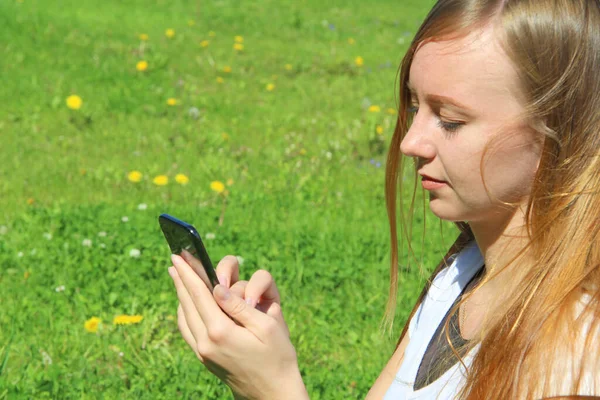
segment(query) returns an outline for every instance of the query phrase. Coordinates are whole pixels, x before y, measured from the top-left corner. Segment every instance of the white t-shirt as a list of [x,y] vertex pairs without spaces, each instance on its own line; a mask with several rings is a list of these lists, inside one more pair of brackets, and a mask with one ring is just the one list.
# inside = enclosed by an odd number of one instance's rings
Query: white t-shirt
[[[424,299],[409,323],[408,332],[410,340],[404,354],[404,358],[395,378],[383,399],[385,400],[424,399],[454,399],[458,391],[464,384],[464,368],[459,361],[435,381],[415,392],[413,387],[417,372],[424,354],[436,330],[454,302],[471,279],[483,265],[484,260],[476,242],[472,241],[459,253],[450,257],[448,261],[450,265],[442,270],[434,279]],[[479,348],[479,343],[464,356],[465,365],[469,366],[476,352]]]

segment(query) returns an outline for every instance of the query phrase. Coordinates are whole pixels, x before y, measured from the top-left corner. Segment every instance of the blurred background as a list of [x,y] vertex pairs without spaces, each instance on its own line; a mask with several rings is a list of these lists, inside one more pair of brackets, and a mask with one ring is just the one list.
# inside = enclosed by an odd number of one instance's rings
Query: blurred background
[[[280,287],[283,309],[297,350],[302,374],[312,399],[363,399],[389,357],[425,279],[456,236],[452,225],[440,222],[430,214],[420,189],[417,193],[413,234],[417,259],[408,258],[405,243],[400,243],[402,270],[396,322],[391,336],[382,335],[380,327],[389,288],[389,224],[385,207],[384,182],[386,156],[397,115],[397,68],[415,32],[434,2],[430,0],[376,1],[221,1],[108,0],[60,1],[8,0],[0,2],[0,138],[0,305],[0,398],[228,398],[230,391],[207,371],[180,337],[176,322],[177,297],[167,272],[170,252],[157,223],[158,214],[169,213],[196,226],[215,265],[225,254],[237,255],[243,280],[260,268],[270,270]],[[410,196],[399,201],[408,207]],[[412,189],[411,176],[403,177]]]

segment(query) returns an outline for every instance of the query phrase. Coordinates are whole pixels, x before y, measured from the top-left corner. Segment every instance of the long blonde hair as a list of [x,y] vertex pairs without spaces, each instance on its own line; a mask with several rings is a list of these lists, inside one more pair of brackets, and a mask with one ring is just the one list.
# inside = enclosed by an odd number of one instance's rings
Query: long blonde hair
[[[527,102],[525,117],[533,131],[545,138],[542,156],[528,200],[525,216],[529,252],[534,255],[535,263],[520,260],[521,251],[509,264],[519,260],[519,270],[526,271],[524,279],[511,288],[515,293],[505,312],[481,338],[481,345],[468,370],[465,384],[459,396],[463,399],[533,398],[534,394],[547,396],[557,390],[549,386],[558,378],[548,366],[555,365],[557,354],[552,352],[557,343],[564,343],[576,357],[564,373],[571,376],[566,394],[574,395],[581,391],[584,367],[590,362],[598,363],[598,346],[585,354],[577,344],[591,345],[598,337],[600,321],[600,137],[600,0],[439,0],[423,22],[403,60],[400,71],[400,102],[398,119],[388,154],[386,170],[386,199],[391,237],[390,287],[384,322],[392,327],[396,306],[398,275],[398,236],[396,226],[397,190],[403,191],[403,158],[399,147],[410,126],[408,78],[415,51],[424,41],[460,37],[491,22],[500,29],[502,46],[518,72],[520,86]],[[458,252],[474,237],[466,222],[456,222],[460,235],[428,279],[408,319],[412,318],[437,273],[445,267],[449,256]],[[411,206],[406,217],[401,207],[401,226],[410,249],[410,239],[406,218],[412,218],[416,186],[414,186]],[[583,293],[590,299],[580,316],[575,310]],[[407,331],[407,323],[400,336],[399,344]],[[470,294],[482,286],[480,282]],[[458,310],[459,303],[450,314]]]

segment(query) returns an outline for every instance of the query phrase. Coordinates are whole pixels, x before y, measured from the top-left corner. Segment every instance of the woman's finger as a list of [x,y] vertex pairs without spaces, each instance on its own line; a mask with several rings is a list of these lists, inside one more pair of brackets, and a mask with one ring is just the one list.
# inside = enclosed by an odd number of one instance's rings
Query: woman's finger
[[226,255],[218,264],[216,270],[217,276],[221,284],[228,288],[229,288],[235,283],[239,280],[239,264],[236,256],[230,255]]
[[[195,324],[197,320],[191,320],[189,312],[199,316],[207,333],[214,329],[225,330],[230,326],[234,326],[233,321],[220,309],[208,287],[186,262],[183,258],[177,255],[171,255],[177,275],[183,284],[182,289],[182,296],[180,298],[186,317],[187,321],[190,325],[191,331],[196,334],[193,324]],[[197,342],[200,342],[197,337]]]
[[[207,335],[205,324],[203,322],[189,293],[175,267],[169,267],[169,273],[173,280],[184,316],[185,316],[185,320],[188,327],[193,336],[196,343],[206,339]],[[195,275],[198,280],[201,279],[190,269],[190,273]],[[201,281],[200,284],[205,285]],[[207,291],[209,290],[205,287]]]
[[238,297],[245,298],[245,292],[248,281],[236,281],[230,288],[231,292],[237,295]]
[[283,328],[289,338],[290,333],[289,329],[283,315],[281,307],[278,303],[272,302],[267,303],[259,303],[256,308],[270,316],[276,320],[278,324]]
[[269,272],[265,270],[258,270],[251,277],[246,288],[245,299],[250,302],[253,307],[260,301],[268,304],[273,302],[280,304],[280,296],[273,278]]
[[187,323],[183,309],[180,302],[177,309],[177,318],[179,331],[186,342],[192,349],[196,354],[200,361],[204,363],[204,360],[197,350],[198,348],[197,343]]

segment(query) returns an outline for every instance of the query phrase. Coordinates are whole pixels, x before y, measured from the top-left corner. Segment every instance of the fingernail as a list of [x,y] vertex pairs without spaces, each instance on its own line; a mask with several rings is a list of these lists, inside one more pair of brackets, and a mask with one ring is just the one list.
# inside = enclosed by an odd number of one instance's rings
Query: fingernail
[[231,295],[229,289],[228,289],[224,286],[220,284],[215,287],[213,291],[215,294],[215,296],[222,300],[227,300],[230,296]]
[[219,273],[218,276],[219,283],[227,288],[229,287],[227,280],[227,278],[221,273]]
[[174,264],[178,261],[176,256],[175,254],[171,254],[171,259]]
[[252,307],[254,307],[253,300],[251,297],[249,297],[245,299],[245,302]]
[[168,272],[171,277],[174,278],[175,278],[176,274],[176,270],[175,267],[172,266],[168,268]]

